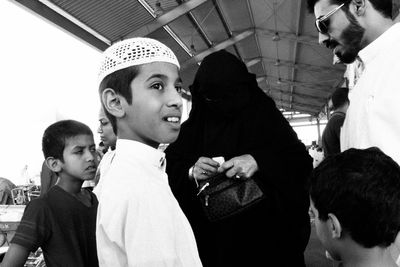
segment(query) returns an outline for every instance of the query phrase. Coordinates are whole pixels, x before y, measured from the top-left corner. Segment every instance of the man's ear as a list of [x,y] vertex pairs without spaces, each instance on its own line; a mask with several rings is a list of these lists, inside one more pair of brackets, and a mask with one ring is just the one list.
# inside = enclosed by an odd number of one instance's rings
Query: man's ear
[[126,100],[125,99],[114,91],[114,90],[110,88],[107,88],[102,92],[101,99],[105,109],[112,115],[117,118],[122,118],[125,114],[125,110],[124,110],[122,102]]
[[342,235],[342,228],[340,222],[336,216],[334,214],[330,213],[328,215],[328,226],[331,233],[332,238],[335,239],[335,238],[337,239],[341,237]]
[[62,164],[61,160],[57,159],[56,159],[53,157],[47,157],[45,161],[48,168],[52,171],[57,173],[61,171],[62,169]]
[[359,16],[364,15],[364,14],[366,10],[366,0],[352,0],[352,3],[354,7],[354,13]]

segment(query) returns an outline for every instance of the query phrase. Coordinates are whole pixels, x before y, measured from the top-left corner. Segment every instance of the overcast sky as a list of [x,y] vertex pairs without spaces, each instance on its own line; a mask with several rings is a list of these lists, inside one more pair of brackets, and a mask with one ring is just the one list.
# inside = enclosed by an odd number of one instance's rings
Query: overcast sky
[[29,11],[15,2],[0,0],[0,29],[1,33],[0,52],[0,97],[1,101],[0,108],[1,123],[0,136],[2,143],[0,150],[0,177],[6,177],[18,184],[25,184],[24,178],[21,173],[25,165],[28,165],[28,176],[32,177],[39,174],[43,157],[41,150],[41,139],[44,129],[58,119],[76,119],[89,125],[94,132],[96,142],[98,141],[97,126],[97,117],[99,106],[96,81],[100,52],[97,50]]

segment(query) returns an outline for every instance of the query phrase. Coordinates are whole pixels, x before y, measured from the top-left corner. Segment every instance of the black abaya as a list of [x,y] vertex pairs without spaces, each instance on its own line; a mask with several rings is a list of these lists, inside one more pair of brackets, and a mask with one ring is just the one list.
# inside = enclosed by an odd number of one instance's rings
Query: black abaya
[[[234,56],[225,51],[220,51],[210,55],[203,60],[191,89],[193,100],[193,107],[188,120],[183,123],[178,139],[166,149],[167,171],[172,190],[189,220],[194,231],[200,255],[204,266],[274,266],[304,266],[303,253],[308,241],[310,230],[310,223],[308,214],[309,200],[305,185],[306,179],[312,168],[312,161],[305,148],[289,124],[276,107],[272,99],[261,91],[253,74],[248,73],[246,66]],[[258,173],[262,177],[261,185],[267,198],[250,209],[231,218],[218,222],[211,223],[206,219],[196,196],[197,190],[195,183],[188,178],[188,170],[201,156],[210,157],[223,156],[226,160],[245,154],[251,154],[258,164]]]

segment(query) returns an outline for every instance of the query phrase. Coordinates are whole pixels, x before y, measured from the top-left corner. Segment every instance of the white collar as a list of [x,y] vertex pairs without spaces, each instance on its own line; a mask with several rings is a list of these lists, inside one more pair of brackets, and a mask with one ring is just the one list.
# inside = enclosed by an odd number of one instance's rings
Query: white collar
[[137,141],[125,139],[117,139],[116,148],[116,154],[121,155],[128,158],[135,158],[135,159],[162,169],[165,170],[165,153],[160,150],[154,148],[150,146]]
[[370,62],[378,55],[384,51],[385,51],[385,47],[390,46],[392,46],[393,42],[395,42],[395,40],[399,39],[398,32],[400,33],[400,23],[396,23],[383,33],[377,38],[363,49],[359,51],[358,55],[361,59],[364,64],[366,65]]

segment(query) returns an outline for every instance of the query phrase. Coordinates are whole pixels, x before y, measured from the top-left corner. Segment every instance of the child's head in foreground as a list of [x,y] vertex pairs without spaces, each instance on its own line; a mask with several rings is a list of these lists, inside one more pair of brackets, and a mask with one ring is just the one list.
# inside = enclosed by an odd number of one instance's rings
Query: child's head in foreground
[[101,101],[107,116],[112,124],[115,134],[121,139],[135,140],[157,148],[160,143],[170,143],[176,140],[179,133],[182,108],[181,90],[182,82],[179,73],[179,64],[175,55],[168,47],[156,40],[148,38],[131,38],[114,44],[104,52],[99,77],[99,90]]
[[63,120],[52,124],[45,131],[42,140],[42,149],[48,167],[53,171],[57,173],[60,178],[66,177],[70,177],[81,180],[88,180],[93,179],[96,172],[97,165],[96,154],[96,148],[91,129],[86,125],[80,122],[73,120]]
[[356,243],[361,248],[369,249],[375,247],[385,248],[393,243],[400,228],[400,166],[377,148],[362,149],[350,149],[342,153],[325,159],[312,173],[310,179],[310,187],[311,209],[315,216],[315,225],[318,238],[335,260],[342,260],[341,253],[346,250],[346,245],[350,241]]

